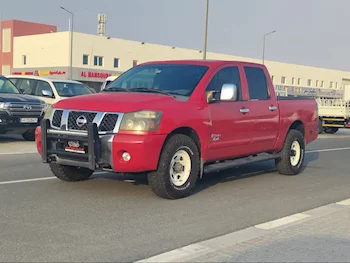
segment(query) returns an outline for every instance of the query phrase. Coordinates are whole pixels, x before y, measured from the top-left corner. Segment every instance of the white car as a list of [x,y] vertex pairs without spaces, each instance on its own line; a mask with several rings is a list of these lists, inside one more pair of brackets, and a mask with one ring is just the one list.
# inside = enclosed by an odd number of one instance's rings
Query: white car
[[108,76],[102,84],[101,87],[101,91],[103,90],[112,82],[117,78],[119,77],[117,76],[109,76],[109,78]]
[[6,77],[11,80],[22,92],[22,93],[38,97],[48,105],[52,105],[62,99],[82,95],[90,94],[94,93],[91,89],[84,84],[80,82],[71,80],[65,80],[46,78],[37,76],[17,75],[11,75]]

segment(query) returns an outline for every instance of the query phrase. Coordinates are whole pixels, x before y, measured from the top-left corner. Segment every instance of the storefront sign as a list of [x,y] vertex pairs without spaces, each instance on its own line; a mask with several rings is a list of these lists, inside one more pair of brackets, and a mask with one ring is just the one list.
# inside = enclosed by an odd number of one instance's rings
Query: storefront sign
[[34,73],[34,75],[39,76],[55,75],[65,75],[66,73],[67,72],[58,70],[52,71],[48,71],[36,70]]
[[299,96],[320,97],[339,98],[343,98],[343,96],[344,90],[327,89],[321,88],[300,87],[281,85],[275,85],[274,87],[276,92],[280,93],[285,92],[289,95],[292,96]]
[[82,71],[80,75],[81,77],[88,78],[96,78],[105,79],[110,76],[112,75],[109,73],[94,72],[90,72]]

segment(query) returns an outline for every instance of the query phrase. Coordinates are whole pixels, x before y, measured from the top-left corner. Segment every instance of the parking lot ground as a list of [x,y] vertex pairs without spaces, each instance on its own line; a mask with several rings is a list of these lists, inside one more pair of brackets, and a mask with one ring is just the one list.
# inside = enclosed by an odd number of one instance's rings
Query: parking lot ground
[[[0,155],[0,229],[0,261],[12,262],[17,261],[73,262],[71,261],[117,262],[136,261],[185,246],[237,231],[263,223],[349,198],[350,176],[349,170],[350,141],[348,135],[335,134],[331,137],[322,134],[318,140],[308,146],[304,173],[293,177],[283,176],[275,172],[273,162],[266,162],[206,175],[198,184],[196,193],[187,198],[173,201],[161,199],[155,196],[148,187],[146,178],[125,178],[121,176],[107,173],[94,175],[91,180],[77,183],[66,183],[54,178],[46,165],[41,163],[40,158],[37,154]],[[46,180],[34,180],[41,178],[50,178]]]

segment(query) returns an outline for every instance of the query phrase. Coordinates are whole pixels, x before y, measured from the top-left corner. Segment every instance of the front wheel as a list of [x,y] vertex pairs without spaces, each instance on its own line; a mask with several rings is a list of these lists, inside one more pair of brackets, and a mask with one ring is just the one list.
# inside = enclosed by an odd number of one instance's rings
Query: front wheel
[[338,130],[340,128],[332,127],[329,127],[325,128],[325,133],[328,134],[335,134]]
[[72,182],[83,181],[89,179],[89,178],[93,173],[94,172],[86,168],[75,167],[57,164],[55,163],[50,163],[50,168],[53,174],[58,178],[64,181]]
[[279,158],[275,160],[277,170],[280,174],[289,175],[295,175],[300,173],[304,161],[305,153],[305,143],[304,138],[301,132],[297,130],[290,130],[287,135],[284,145]]
[[185,197],[189,195],[195,186],[197,181],[200,169],[200,156],[198,147],[190,137],[180,134],[178,134],[171,137],[166,143],[162,151],[159,162],[157,171],[148,174],[148,182],[152,189],[152,190],[157,196],[168,199],[177,199]]
[[35,141],[35,130],[30,130],[26,131],[26,132],[22,134],[22,137],[27,141]]

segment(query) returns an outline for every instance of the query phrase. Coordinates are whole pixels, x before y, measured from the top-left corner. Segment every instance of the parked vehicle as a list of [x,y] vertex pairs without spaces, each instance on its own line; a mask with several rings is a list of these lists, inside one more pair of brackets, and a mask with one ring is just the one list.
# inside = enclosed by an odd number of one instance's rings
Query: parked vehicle
[[35,128],[40,125],[40,122],[42,118],[45,107],[45,103],[37,98],[27,95],[23,95],[12,82],[5,77],[0,74],[0,134],[21,134],[25,140],[31,141],[35,141]]
[[109,76],[109,78],[108,76],[102,84],[101,87],[101,91],[105,89],[108,85],[116,79],[119,77],[117,76]]
[[71,97],[90,94],[94,93],[91,89],[84,84],[80,82],[71,80],[65,80],[46,78],[37,76],[17,75],[11,75],[7,77],[23,92],[23,93],[38,97],[46,103],[51,105],[63,99]]
[[[88,179],[96,169],[122,173],[147,174],[148,181],[154,193],[163,198],[174,199],[188,196],[204,173],[260,161],[275,160],[278,172],[285,175],[295,175],[301,172],[305,154],[305,145],[317,139],[318,114],[316,100],[284,97],[276,97],[269,73],[264,65],[243,62],[191,60],[187,61],[173,61],[151,62],[139,65],[128,70],[100,93],[60,101],[47,111],[41,125],[36,132],[36,145],[44,163],[48,163],[54,175],[64,181],[79,181]],[[140,82],[149,87],[141,87]]]
[[319,134],[323,133],[332,134],[336,133],[340,128],[350,128],[350,86],[347,99],[340,99],[318,98],[317,100],[319,111],[319,119],[318,130]]

